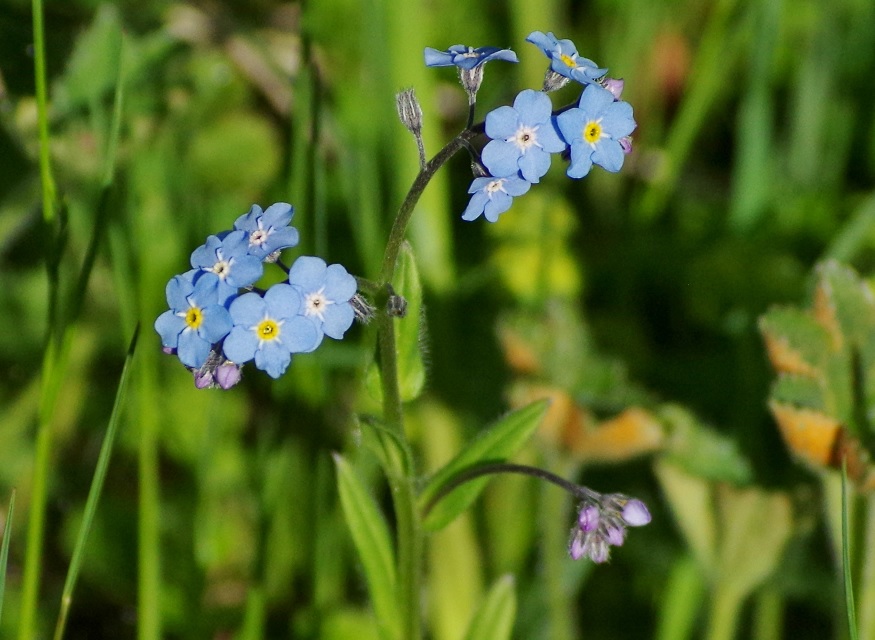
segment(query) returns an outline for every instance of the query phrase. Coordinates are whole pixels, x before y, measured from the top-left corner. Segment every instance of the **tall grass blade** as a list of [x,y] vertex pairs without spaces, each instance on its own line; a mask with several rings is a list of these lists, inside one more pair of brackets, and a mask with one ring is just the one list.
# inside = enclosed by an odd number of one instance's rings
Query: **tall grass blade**
[[16,492],[13,488],[11,495],[5,523],[2,545],[0,548],[0,618],[2,618],[2,608],[4,600],[6,572],[7,572],[8,555],[10,542]]
[[846,613],[848,620],[849,640],[857,640],[858,636],[850,561],[849,538],[849,517],[847,464],[843,460],[842,471],[842,499],[841,504],[842,548],[843,577],[846,608]]

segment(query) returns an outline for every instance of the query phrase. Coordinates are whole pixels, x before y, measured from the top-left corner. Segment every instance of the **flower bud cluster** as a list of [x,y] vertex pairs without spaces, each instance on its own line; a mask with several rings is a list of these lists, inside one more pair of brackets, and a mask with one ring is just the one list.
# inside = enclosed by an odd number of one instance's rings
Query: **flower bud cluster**
[[[169,309],[158,317],[154,326],[161,338],[165,352],[175,354],[192,373],[196,387],[229,389],[240,381],[242,365],[250,361],[274,378],[281,376],[290,364],[292,354],[311,352],[319,346],[325,336],[340,340],[357,315],[352,302],[357,290],[356,279],[339,264],[328,265],[319,257],[301,256],[286,270],[279,261],[280,251],[298,245],[299,233],[291,224],[294,208],[286,203],[277,203],[264,210],[257,204],[235,221],[233,229],[209,236],[204,244],[191,254],[191,270],[172,278],[165,289]],[[277,264],[287,273],[286,279],[263,292],[254,286],[262,276],[265,264]]]
[[647,525],[651,520],[651,516],[646,506],[642,501],[619,494],[600,494],[592,492],[578,507],[578,520],[571,532],[568,548],[569,555],[575,560],[586,557],[597,563],[603,563],[609,560],[611,546],[621,546],[625,540],[626,528]]

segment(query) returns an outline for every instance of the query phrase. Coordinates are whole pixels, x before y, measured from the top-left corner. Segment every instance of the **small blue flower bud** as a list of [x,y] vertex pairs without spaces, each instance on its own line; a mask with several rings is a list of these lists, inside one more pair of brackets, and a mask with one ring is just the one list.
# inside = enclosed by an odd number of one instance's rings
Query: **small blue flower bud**
[[645,504],[640,500],[632,498],[628,501],[623,508],[621,514],[624,521],[630,526],[642,526],[648,524],[652,518]]

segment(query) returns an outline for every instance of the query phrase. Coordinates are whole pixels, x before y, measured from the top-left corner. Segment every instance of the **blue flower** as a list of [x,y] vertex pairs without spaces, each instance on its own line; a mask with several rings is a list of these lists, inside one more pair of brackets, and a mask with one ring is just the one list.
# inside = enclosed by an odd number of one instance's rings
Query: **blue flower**
[[517,176],[504,177],[506,178],[483,177],[474,179],[468,192],[473,195],[461,218],[468,221],[474,220],[483,214],[488,221],[496,222],[499,216],[510,208],[514,197],[525,194],[530,188],[531,183]]
[[191,254],[191,267],[216,274],[219,279],[219,302],[224,304],[242,288],[253,284],[262,276],[263,268],[261,259],[249,254],[249,234],[243,230],[236,230],[221,236],[210,235],[204,244]]
[[232,302],[229,309],[233,327],[224,342],[223,349],[226,358],[238,365],[254,359],[256,367],[267,372],[273,378],[281,377],[291,361],[291,354],[313,351],[318,345],[322,337],[311,322],[302,315],[303,299],[296,289],[287,284],[276,284],[268,290],[263,297],[255,293],[245,293]]
[[576,47],[572,41],[567,39],[558,40],[551,31],[546,34],[539,31],[534,31],[525,40],[538,46],[551,61],[550,69],[563,76],[575,80],[583,84],[590,84],[606,74],[608,69],[599,68],[592,60],[579,56]]
[[302,256],[292,265],[289,274],[289,284],[299,292],[303,300],[302,314],[313,323],[320,335],[324,334],[335,339],[340,339],[353,322],[355,313],[350,301],[356,293],[357,285],[355,278],[349,274],[343,266],[338,264],[326,265],[325,261],[317,257]]
[[629,143],[622,140],[635,129],[636,125],[632,115],[632,108],[629,103],[615,100],[612,92],[597,85],[588,85],[582,94],[577,108],[569,109],[557,117],[557,123],[561,134],[571,148],[571,163],[568,168],[567,175],[573,178],[581,178],[588,174],[594,163],[611,172],[619,172],[624,160],[624,150]]
[[248,250],[249,254],[263,260],[272,253],[281,249],[297,246],[299,239],[299,235],[297,229],[289,225],[294,213],[294,208],[288,203],[275,203],[263,212],[259,205],[253,204],[249,212],[239,217],[234,224],[234,229],[246,231],[248,235]]
[[424,51],[425,65],[431,67],[456,66],[464,70],[468,70],[492,60],[502,60],[510,62],[519,62],[516,55],[511,49],[502,49],[495,47],[486,47],[474,48],[462,45],[454,45],[444,52],[427,46]]
[[165,349],[175,349],[182,363],[191,368],[199,368],[204,365],[210,353],[212,345],[222,339],[231,331],[232,323],[228,310],[219,304],[218,279],[216,275],[207,273],[200,275],[195,272],[189,272],[171,279],[166,288],[166,297],[170,309],[159,316],[154,325],[162,340],[162,344]]
[[498,177],[509,177],[519,172],[527,182],[536,183],[548,171],[551,161],[550,154],[563,151],[566,145],[560,138],[555,128],[550,99],[542,91],[524,90],[516,97],[513,107],[502,106],[486,115],[485,132],[492,139],[483,150],[481,158],[491,175]]

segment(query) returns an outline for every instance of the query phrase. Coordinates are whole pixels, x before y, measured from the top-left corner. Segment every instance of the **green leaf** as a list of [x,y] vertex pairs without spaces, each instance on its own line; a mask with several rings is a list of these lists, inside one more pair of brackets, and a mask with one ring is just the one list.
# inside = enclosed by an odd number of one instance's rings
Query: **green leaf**
[[[528,439],[536,429],[545,415],[548,404],[546,400],[541,400],[509,413],[486,431],[432,477],[420,496],[420,505],[423,509],[440,495],[439,499],[424,518],[424,526],[429,530],[438,530],[450,522],[473,502],[485,487],[490,479],[485,477],[476,479],[451,488],[456,476],[482,463],[503,460],[514,454]],[[447,495],[442,495],[444,491],[448,491]]]
[[342,509],[355,546],[361,559],[378,623],[385,638],[399,639],[401,635],[399,624],[401,619],[396,598],[396,578],[394,557],[387,525],[375,502],[350,465],[341,455],[335,453],[334,458],[336,467],[338,488]]
[[406,316],[396,321],[397,338],[396,345],[398,367],[399,385],[402,400],[409,401],[419,396],[425,384],[425,369],[420,348],[423,318],[422,307],[422,287],[412,250],[409,244],[405,242],[401,247],[398,259],[393,286],[396,293],[404,297],[407,303],[407,311]]
[[782,374],[773,385],[770,398],[778,402],[791,405],[795,407],[812,409],[819,411],[829,411],[829,407],[825,406],[824,391],[823,385],[814,379],[798,375]]
[[511,636],[516,613],[516,601],[514,579],[510,573],[499,578],[492,587],[472,619],[465,640],[508,640]]

